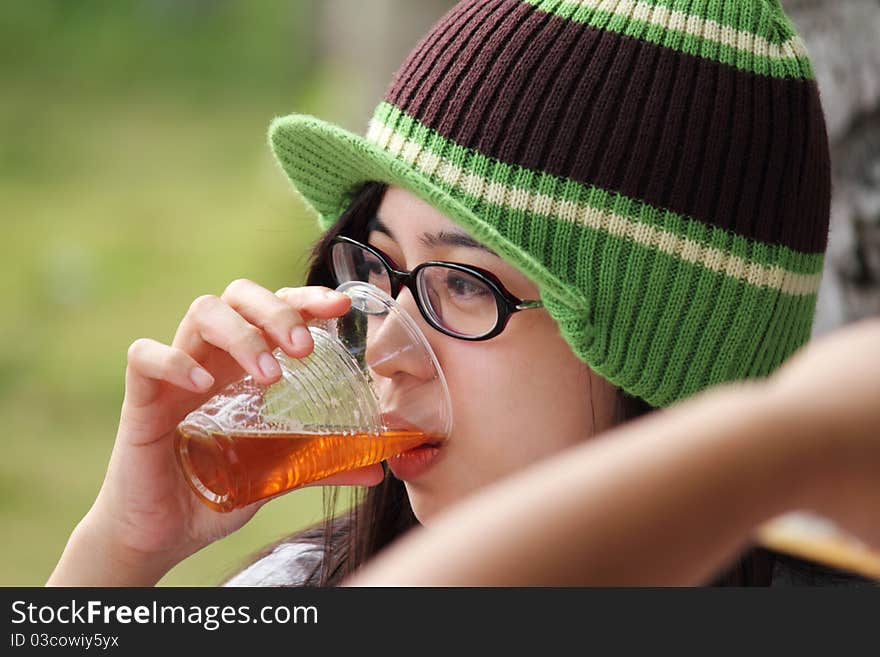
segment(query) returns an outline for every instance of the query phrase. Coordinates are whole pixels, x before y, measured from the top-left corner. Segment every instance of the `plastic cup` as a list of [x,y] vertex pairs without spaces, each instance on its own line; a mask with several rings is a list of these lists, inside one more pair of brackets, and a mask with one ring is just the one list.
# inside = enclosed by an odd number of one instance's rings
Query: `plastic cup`
[[218,511],[229,511],[335,474],[381,461],[422,444],[446,440],[452,429],[452,412],[449,391],[435,354],[415,321],[387,293],[365,282],[344,283],[337,289],[352,298],[351,310],[339,318],[308,323],[316,348],[307,358],[291,358],[278,349],[272,353],[282,368],[282,379],[271,386],[260,385],[249,375],[232,384],[190,414],[178,425],[175,446],[177,459],[186,481],[201,500]]

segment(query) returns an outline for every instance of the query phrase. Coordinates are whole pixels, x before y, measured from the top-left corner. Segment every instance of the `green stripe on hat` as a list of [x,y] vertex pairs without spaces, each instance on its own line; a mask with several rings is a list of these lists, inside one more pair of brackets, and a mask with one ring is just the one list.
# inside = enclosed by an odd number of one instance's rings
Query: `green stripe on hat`
[[463,148],[432,131],[389,103],[383,103],[377,108],[367,139],[415,166],[437,183],[457,196],[467,197],[472,208],[482,204],[497,205],[508,212],[508,221],[517,213],[533,218],[547,218],[571,221],[582,226],[614,234],[760,287],[771,287],[788,294],[816,294],[823,265],[823,255],[801,253],[785,247],[748,240],[732,233],[594,186],[583,185],[488,158],[473,150]]
[[[406,161],[396,155],[326,123],[320,139],[302,123],[315,121],[312,117],[291,117],[275,121],[270,137],[276,156],[308,200],[344,198],[363,181],[376,180],[408,188],[434,205],[540,284],[541,296],[576,355],[611,382],[657,406],[667,405],[709,386],[734,379],[766,376],[808,338],[816,293],[790,294],[766,285],[756,285],[620,235],[520,211],[519,221],[512,217],[505,203],[490,203],[429,178],[427,174],[401,167]],[[322,225],[328,227],[345,206],[340,204],[322,217]],[[707,227],[692,221],[687,224],[691,238],[699,238]],[[546,266],[526,254],[545,254]],[[328,162],[346,162],[343,168],[331,171]],[[525,232],[512,230],[518,224]]]
[[732,2],[717,2],[622,0],[612,2],[602,0],[523,0],[542,10],[573,21],[643,40],[691,55],[719,62],[748,72],[780,78],[814,79],[814,73],[804,45],[785,15],[774,2],[747,0]]

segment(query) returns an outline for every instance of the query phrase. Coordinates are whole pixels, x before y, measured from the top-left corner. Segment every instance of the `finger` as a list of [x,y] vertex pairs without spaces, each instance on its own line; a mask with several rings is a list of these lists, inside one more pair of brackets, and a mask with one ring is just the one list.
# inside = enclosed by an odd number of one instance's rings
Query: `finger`
[[[351,305],[351,298],[344,294],[321,286],[308,286],[295,288],[281,288],[274,294],[288,305],[294,308],[306,322],[315,319],[329,319],[343,315],[348,311]],[[310,354],[313,348],[313,342],[310,332],[297,329],[297,339],[302,341],[305,346],[304,353],[300,353],[301,357]]]
[[317,318],[327,319],[339,316],[347,312],[351,304],[351,298],[346,294],[321,286],[304,286],[295,288],[283,287],[274,294],[296,309],[306,321]]
[[[285,301],[278,295],[247,279],[238,279],[228,286],[220,298],[249,322],[259,327],[274,339],[290,356],[302,358],[312,351],[312,340],[303,315],[294,305]],[[317,304],[325,303],[325,295],[320,291],[326,288],[309,288]]]
[[189,355],[181,350],[147,338],[136,339],[130,346],[127,355],[128,366],[126,378],[126,395],[128,402],[136,406],[146,405],[152,402],[161,387],[160,382],[168,382],[178,387],[198,393],[207,391],[214,383],[214,377]]
[[265,385],[273,383],[281,377],[280,366],[272,354],[263,331],[247,321],[218,297],[211,295],[205,295],[195,300],[181,323],[172,345],[184,351],[197,360],[205,361],[213,346],[230,354],[238,364],[258,382]]

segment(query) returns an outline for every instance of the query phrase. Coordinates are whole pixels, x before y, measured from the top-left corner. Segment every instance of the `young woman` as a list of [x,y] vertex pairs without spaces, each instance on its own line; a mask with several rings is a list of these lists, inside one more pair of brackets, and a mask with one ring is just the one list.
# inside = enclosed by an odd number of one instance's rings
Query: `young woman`
[[[421,323],[449,382],[456,428],[441,446],[419,448],[388,461],[389,474],[377,465],[323,483],[372,485],[351,514],[273,546],[230,584],[336,584],[408,529],[433,520],[474,493],[619,423],[726,381],[767,376],[808,339],[827,233],[830,193],[828,149],[818,92],[804,48],[776,1],[641,3],[635,9],[596,1],[468,0],[460,3],[423,38],[395,77],[364,139],[311,117],[293,116],[275,121],[270,138],[276,158],[328,232],[317,248],[308,286],[271,292],[250,281],[235,281],[220,297],[200,296],[185,315],[170,346],[142,338],[131,346],[120,426],[104,486],[70,541],[49,583],[154,583],[179,560],[243,525],[260,505],[223,516],[207,510],[189,493],[176,468],[170,446],[177,421],[243,370],[267,384],[281,375],[269,352],[276,344],[293,357],[304,357],[312,347],[304,322],[345,312],[347,300],[328,289],[353,276],[384,284]],[[725,582],[768,581],[772,574],[767,553],[750,553]],[[467,304],[479,322],[463,325],[444,312],[435,296]]]

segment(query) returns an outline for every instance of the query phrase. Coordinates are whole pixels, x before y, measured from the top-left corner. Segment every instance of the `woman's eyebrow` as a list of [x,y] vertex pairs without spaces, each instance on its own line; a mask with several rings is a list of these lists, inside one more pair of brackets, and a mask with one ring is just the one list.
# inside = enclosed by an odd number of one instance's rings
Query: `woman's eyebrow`
[[[463,232],[455,231],[444,231],[436,233],[428,233],[424,234],[420,237],[420,241],[426,248],[434,248],[442,246],[454,246],[478,249],[497,256],[495,252]],[[367,226],[368,232],[374,230],[384,234],[396,242],[398,241],[388,226],[384,224],[379,217],[374,217],[369,222]]]
[[429,248],[435,248],[441,246],[454,246],[478,249],[493,255],[497,254],[465,233],[457,231],[441,231],[437,233],[425,233],[420,238],[420,242],[425,246]]
[[369,220],[366,227],[367,234],[375,230],[386,235],[396,242],[397,240],[392,232],[382,221],[378,216],[375,216]]

